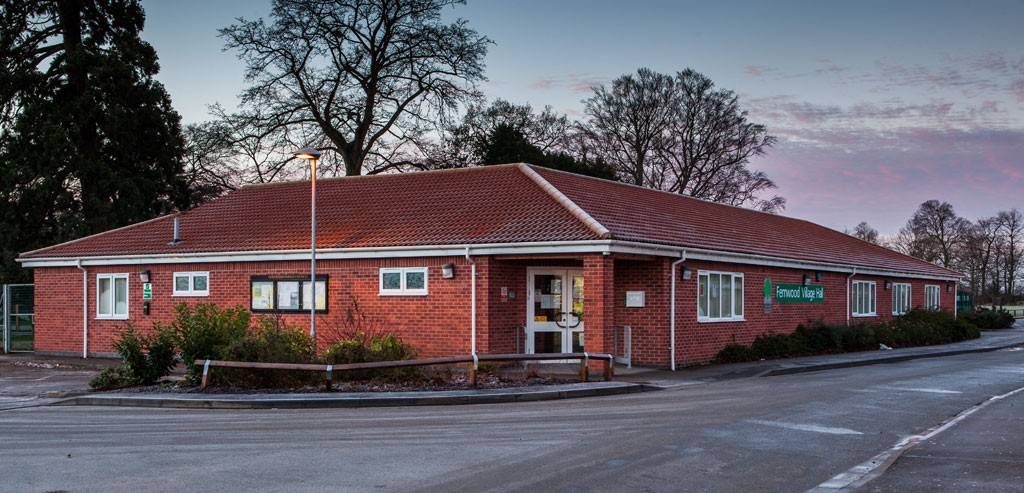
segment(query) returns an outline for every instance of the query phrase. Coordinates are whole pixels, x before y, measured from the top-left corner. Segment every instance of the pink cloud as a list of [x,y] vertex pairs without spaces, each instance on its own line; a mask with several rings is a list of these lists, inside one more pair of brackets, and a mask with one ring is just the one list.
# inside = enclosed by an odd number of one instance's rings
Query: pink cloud
[[743,70],[748,74],[754,77],[761,77],[770,72],[774,70],[770,67],[763,65],[746,65]]

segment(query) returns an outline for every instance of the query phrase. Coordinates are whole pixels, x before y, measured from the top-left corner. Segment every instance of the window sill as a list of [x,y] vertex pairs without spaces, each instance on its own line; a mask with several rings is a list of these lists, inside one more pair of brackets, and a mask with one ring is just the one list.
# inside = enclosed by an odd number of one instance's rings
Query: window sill
[[379,296],[407,296],[424,297],[429,294],[425,292],[411,292],[405,291],[407,292],[379,292]]
[[865,318],[878,317],[878,313],[872,313],[870,314],[851,314],[851,317],[856,318]]
[[172,293],[172,297],[209,297],[209,292],[201,293],[174,292],[176,293]]
[[741,317],[737,318],[720,318],[716,319],[708,318],[698,318],[698,323],[716,323],[739,322],[746,322],[745,318]]
[[97,315],[94,320],[128,320],[130,316],[126,315]]

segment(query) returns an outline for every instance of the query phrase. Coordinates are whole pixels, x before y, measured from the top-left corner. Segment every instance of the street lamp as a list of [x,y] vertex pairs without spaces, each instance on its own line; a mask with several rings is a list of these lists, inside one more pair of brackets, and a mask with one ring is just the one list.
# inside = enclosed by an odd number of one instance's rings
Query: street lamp
[[313,147],[304,147],[299,149],[293,154],[295,158],[309,160],[311,168],[311,268],[311,290],[310,311],[310,335],[315,345],[316,339],[315,317],[316,303],[316,196],[316,177],[317,161],[321,154],[320,151]]

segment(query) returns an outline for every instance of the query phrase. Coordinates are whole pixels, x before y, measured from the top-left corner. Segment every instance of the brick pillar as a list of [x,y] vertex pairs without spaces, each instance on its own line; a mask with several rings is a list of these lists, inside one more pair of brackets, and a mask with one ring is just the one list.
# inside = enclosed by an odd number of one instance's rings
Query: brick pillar
[[[613,337],[614,311],[614,257],[610,255],[595,254],[584,256],[584,300],[585,322],[585,348],[587,352],[596,353],[612,353],[614,341]],[[591,362],[593,370],[601,370],[604,366],[604,362]]]

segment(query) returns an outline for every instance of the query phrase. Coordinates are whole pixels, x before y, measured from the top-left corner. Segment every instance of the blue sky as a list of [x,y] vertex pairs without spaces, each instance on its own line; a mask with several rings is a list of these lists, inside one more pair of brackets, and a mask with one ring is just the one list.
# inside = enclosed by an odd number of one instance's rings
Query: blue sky
[[[807,218],[840,230],[864,219],[886,234],[899,229],[920,202],[933,198],[951,201],[960,213],[973,219],[1012,207],[1024,207],[1024,28],[1024,1],[988,2],[662,2],[473,0],[448,12],[495,40],[487,59],[488,82],[481,87],[490,96],[555,108],[577,117],[590,87],[644,66],[669,73],[689,66],[708,75],[722,87],[736,91],[752,119],[764,123],[781,139],[775,148],[752,165],[775,179],[789,204],[784,214]],[[148,16],[144,37],[156,47],[162,66],[160,76],[186,123],[206,119],[206,105],[218,102],[231,107],[243,85],[242,68],[232,53],[224,53],[216,31],[236,18],[261,16],[269,13],[269,1],[142,0]]]

